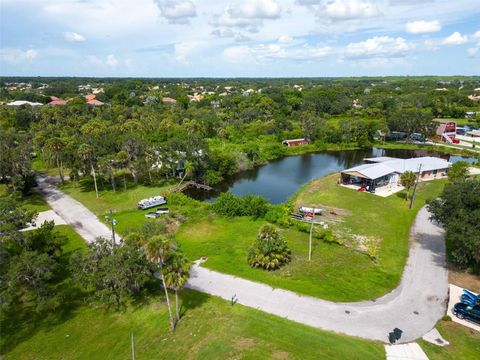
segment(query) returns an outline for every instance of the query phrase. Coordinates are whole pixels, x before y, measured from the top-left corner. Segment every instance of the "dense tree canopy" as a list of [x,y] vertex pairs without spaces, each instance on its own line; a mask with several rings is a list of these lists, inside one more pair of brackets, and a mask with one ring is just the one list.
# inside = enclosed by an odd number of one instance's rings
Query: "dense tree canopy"
[[460,181],[455,182],[446,186],[440,198],[429,202],[429,210],[433,213],[432,218],[444,224],[446,231],[447,248],[452,261],[461,267],[465,268],[470,267],[480,272],[480,180],[476,180]]

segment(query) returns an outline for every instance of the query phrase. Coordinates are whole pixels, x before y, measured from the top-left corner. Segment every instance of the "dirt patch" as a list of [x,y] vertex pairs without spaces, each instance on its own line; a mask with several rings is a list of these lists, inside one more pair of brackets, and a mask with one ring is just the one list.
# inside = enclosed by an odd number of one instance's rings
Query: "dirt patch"
[[281,360],[285,359],[289,359],[290,357],[289,353],[282,351],[274,351],[272,354],[272,358],[277,359],[281,359]]
[[236,337],[233,342],[235,349],[239,350],[243,350],[251,348],[256,344],[255,340],[251,338],[240,337]]
[[468,289],[473,292],[480,293],[480,276],[468,273],[465,271],[457,269],[453,265],[449,264],[448,267],[448,273],[449,283],[456,285],[460,287]]

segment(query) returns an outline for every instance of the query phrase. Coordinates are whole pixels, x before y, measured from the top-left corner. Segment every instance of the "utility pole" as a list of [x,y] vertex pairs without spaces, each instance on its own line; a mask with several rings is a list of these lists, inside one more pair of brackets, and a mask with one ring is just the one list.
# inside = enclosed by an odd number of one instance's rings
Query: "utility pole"
[[314,220],[315,212],[315,208],[313,208],[312,215],[310,231],[309,238],[309,246],[308,261],[311,261],[312,247],[312,236]]
[[417,178],[415,183],[413,192],[410,204],[410,209],[412,208],[414,201],[416,193],[416,191],[419,180],[421,173],[422,164],[420,164],[419,167]]
[[132,356],[132,360],[135,360],[136,358],[135,353],[134,336],[133,331],[131,334],[131,344]]
[[114,248],[116,243],[115,234],[115,226],[117,223],[117,222],[113,217],[113,213],[111,209],[109,212],[109,215],[111,216],[106,215],[105,218],[106,220],[110,222],[112,231],[112,238],[113,246]]

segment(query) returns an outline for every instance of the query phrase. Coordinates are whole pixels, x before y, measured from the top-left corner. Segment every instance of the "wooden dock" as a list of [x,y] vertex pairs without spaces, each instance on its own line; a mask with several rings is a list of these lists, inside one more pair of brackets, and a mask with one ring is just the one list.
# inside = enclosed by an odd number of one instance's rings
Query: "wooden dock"
[[207,185],[194,182],[190,181],[186,182],[185,182],[182,184],[173,189],[172,192],[181,192],[188,188],[193,187],[204,190],[208,191],[212,191],[214,189],[213,188]]

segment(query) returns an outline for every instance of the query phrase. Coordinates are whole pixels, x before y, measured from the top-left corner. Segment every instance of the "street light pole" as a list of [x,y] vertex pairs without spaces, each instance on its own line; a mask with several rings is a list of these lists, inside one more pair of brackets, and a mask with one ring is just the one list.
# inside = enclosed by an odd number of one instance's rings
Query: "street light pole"
[[312,235],[314,220],[315,212],[315,208],[313,208],[312,215],[311,225],[310,229],[309,240],[309,246],[308,261],[311,261],[312,247]]
[[108,221],[110,221],[112,232],[112,237],[113,247],[114,247],[116,243],[115,234],[115,226],[117,223],[117,222],[113,217],[113,213],[111,209],[109,212],[109,215],[111,216],[106,215],[105,218]]

